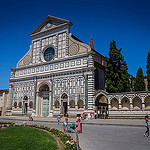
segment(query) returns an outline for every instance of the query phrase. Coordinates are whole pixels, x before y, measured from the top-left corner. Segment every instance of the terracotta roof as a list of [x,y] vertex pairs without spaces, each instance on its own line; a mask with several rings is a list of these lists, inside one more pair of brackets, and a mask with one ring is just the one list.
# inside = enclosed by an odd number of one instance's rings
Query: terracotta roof
[[9,92],[9,89],[0,89],[0,92]]

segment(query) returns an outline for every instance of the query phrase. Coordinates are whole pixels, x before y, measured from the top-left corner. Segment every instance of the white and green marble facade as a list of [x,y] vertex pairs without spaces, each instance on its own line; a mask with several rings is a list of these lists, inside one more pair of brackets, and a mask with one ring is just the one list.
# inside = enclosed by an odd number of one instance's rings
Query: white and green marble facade
[[[73,24],[69,21],[54,17],[48,15],[35,29],[30,35],[32,38],[32,40],[29,51],[26,54],[18,63],[16,68],[11,68],[11,76],[10,80],[9,89],[8,108],[7,115],[17,115],[32,114],[38,116],[43,116],[45,106],[49,114],[45,116],[51,116],[56,115],[62,113],[63,106],[63,102],[67,102],[67,113],[70,115],[75,116],[76,114],[85,112],[88,113],[94,110],[94,96],[95,92],[94,77],[94,69],[95,71],[94,60],[102,66],[104,66],[104,60],[98,61],[104,57],[97,55],[96,60],[95,59],[95,52],[90,47],[73,36],[70,32],[70,26]],[[52,47],[55,51],[53,59],[49,61],[45,61],[44,56],[45,49]],[[74,108],[70,106],[74,104]],[[82,104],[82,108],[78,106]],[[43,100],[46,98],[48,100]],[[56,102],[58,103],[56,107]],[[48,101],[46,105],[45,103]]]

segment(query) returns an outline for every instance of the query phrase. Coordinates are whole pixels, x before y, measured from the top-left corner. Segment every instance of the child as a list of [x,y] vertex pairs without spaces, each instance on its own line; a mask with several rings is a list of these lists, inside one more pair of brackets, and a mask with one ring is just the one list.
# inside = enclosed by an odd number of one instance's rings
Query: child
[[60,120],[61,118],[59,114],[57,117],[58,122],[58,126],[60,124]]

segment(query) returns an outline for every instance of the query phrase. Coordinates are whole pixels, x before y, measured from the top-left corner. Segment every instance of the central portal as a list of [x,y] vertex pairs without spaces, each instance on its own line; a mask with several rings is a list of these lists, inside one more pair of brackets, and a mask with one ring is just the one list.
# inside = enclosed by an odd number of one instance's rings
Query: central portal
[[43,116],[48,116],[49,114],[49,97],[43,97]]
[[63,102],[63,114],[67,114],[67,102]]
[[49,86],[46,84],[44,84],[40,86],[39,91],[38,103],[38,107],[37,112],[39,113],[36,113],[40,116],[49,116],[49,106],[50,108],[49,103],[49,91],[50,93]]

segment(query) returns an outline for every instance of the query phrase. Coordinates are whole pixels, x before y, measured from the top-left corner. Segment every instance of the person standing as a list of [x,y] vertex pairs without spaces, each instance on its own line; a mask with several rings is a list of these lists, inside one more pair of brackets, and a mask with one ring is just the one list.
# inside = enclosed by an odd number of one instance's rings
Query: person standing
[[68,122],[68,113],[65,118],[64,125],[64,132],[66,132],[66,130]]
[[95,119],[97,119],[97,114],[95,110],[95,114],[93,115],[95,115]]
[[81,133],[81,121],[80,117],[77,117],[76,124],[77,122],[77,128],[76,126],[77,133]]
[[90,111],[91,120],[92,118],[93,113],[91,112]]
[[149,126],[148,115],[146,115],[145,118],[145,124],[146,130],[144,136],[150,137],[149,136]]
[[98,118],[100,118],[100,110],[98,110]]

